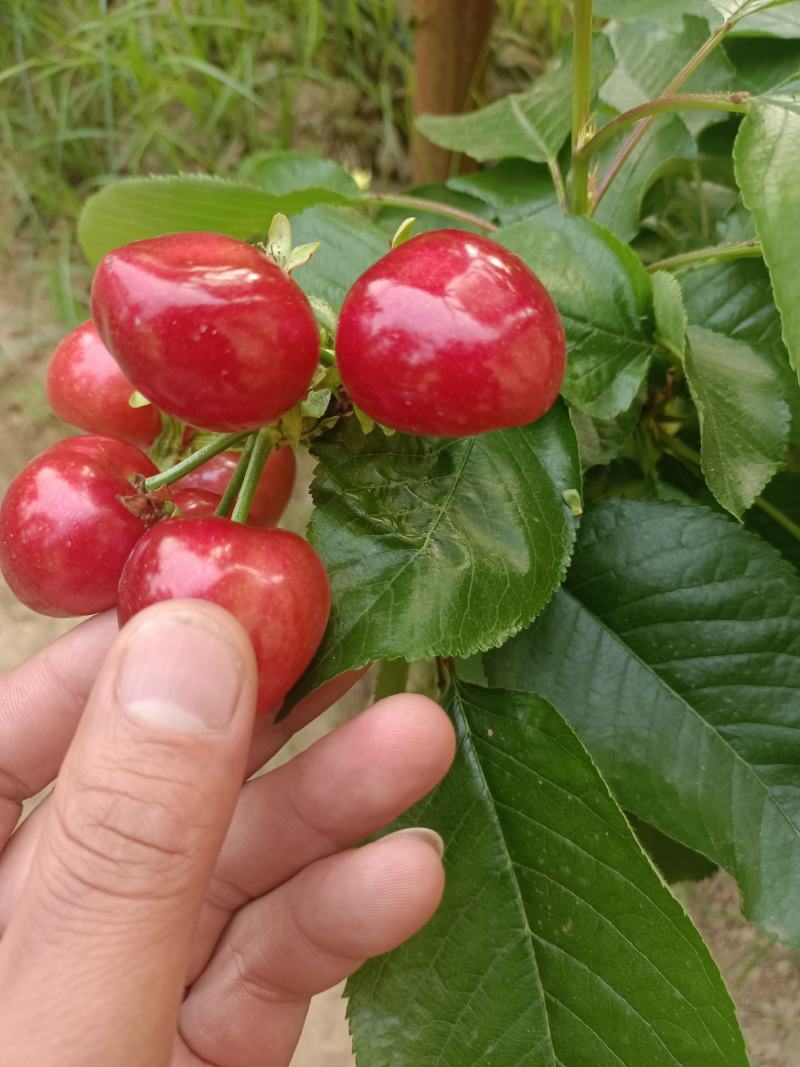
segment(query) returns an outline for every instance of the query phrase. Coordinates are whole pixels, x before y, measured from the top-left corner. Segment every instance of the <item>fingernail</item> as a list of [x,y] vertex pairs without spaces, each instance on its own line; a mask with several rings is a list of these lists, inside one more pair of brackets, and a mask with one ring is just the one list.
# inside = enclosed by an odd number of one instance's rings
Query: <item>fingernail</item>
[[204,614],[181,611],[157,615],[140,625],[131,636],[118,676],[117,701],[128,714],[157,726],[190,733],[224,732],[230,722],[237,704],[241,685],[243,664],[238,650],[222,626]]
[[432,829],[424,827],[413,827],[401,829],[385,836],[382,840],[394,839],[405,836],[414,837],[422,841],[434,850],[441,860],[444,854],[444,842],[441,836]]

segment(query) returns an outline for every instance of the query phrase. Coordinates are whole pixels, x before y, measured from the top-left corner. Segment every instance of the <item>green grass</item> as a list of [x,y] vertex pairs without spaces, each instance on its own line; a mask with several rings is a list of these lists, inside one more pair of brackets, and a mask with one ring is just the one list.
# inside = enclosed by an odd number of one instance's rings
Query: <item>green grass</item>
[[[413,44],[413,0],[61,0],[56,4],[6,0],[0,6],[0,183],[5,186],[4,238],[7,243],[22,235],[40,245],[53,240],[53,229],[72,221],[91,190],[121,175],[192,170],[224,175],[234,173],[241,160],[255,150],[303,147],[370,170],[382,181],[405,180],[405,148],[409,125],[408,85]],[[503,79],[522,84],[561,35],[562,0],[500,0],[494,53]]]

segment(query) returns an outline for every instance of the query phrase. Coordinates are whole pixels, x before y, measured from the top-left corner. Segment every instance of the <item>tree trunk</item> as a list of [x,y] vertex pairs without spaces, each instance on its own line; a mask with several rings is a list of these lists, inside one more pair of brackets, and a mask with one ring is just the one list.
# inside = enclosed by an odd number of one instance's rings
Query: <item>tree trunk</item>
[[[414,114],[460,114],[473,108],[473,90],[481,84],[488,54],[489,36],[495,11],[495,0],[416,0],[416,26]],[[445,180],[451,172],[452,155],[449,151],[433,145],[414,130],[411,149],[412,171],[415,184]],[[474,162],[462,158],[460,170],[474,169]]]

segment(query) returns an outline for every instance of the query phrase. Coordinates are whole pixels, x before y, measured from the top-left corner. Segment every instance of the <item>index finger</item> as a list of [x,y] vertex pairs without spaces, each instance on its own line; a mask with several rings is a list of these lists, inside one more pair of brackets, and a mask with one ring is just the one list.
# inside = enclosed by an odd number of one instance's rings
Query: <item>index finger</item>
[[0,679],[0,850],[4,846],[18,819],[23,800],[35,794],[55,778],[74,733],[98,670],[118,629],[115,612],[109,611],[84,622]]

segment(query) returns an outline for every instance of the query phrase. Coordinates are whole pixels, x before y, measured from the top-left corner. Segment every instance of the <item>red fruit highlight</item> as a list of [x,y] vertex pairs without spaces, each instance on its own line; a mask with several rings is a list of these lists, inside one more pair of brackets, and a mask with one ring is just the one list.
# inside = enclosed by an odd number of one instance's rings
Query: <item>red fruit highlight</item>
[[64,422],[88,432],[117,438],[145,449],[150,447],[161,429],[160,413],[152,404],[135,409],[129,405],[129,399],[134,389],[100,339],[93,322],[87,321],[70,332],[55,349],[48,368],[45,382],[46,396],[51,409]]
[[199,519],[177,519],[154,526],[139,542],[125,565],[119,584],[118,615],[121,624],[152,603],[175,598],[195,598],[214,602],[230,611],[245,628],[253,644],[259,669],[258,712],[274,709],[300,677],[318,648],[326,627],[330,606],[330,593],[326,571],[312,547],[300,537],[287,531],[257,529],[219,518]]
[[57,443],[23,469],[12,482],[0,506],[0,568],[16,597],[34,610],[50,616],[90,615],[115,605],[119,578],[129,553],[150,524],[160,516],[155,503],[137,494],[130,480],[137,475],[147,477],[158,471],[147,457],[133,445],[110,438],[92,435],[72,438]]
[[565,370],[566,344],[558,313],[548,293],[527,265],[509,250],[491,240],[461,231],[445,230],[423,234],[395,248],[358,278],[342,306],[336,340],[337,361],[344,385],[356,405],[381,424],[409,434],[455,437],[526,424],[542,416],[556,400]]
[[92,287],[92,315],[102,340],[136,388],[170,415],[195,426],[218,431],[253,430],[276,420],[304,397],[320,356],[320,335],[310,304],[298,286],[274,263],[249,244],[215,233],[179,233],[135,242],[107,253],[99,264]]

